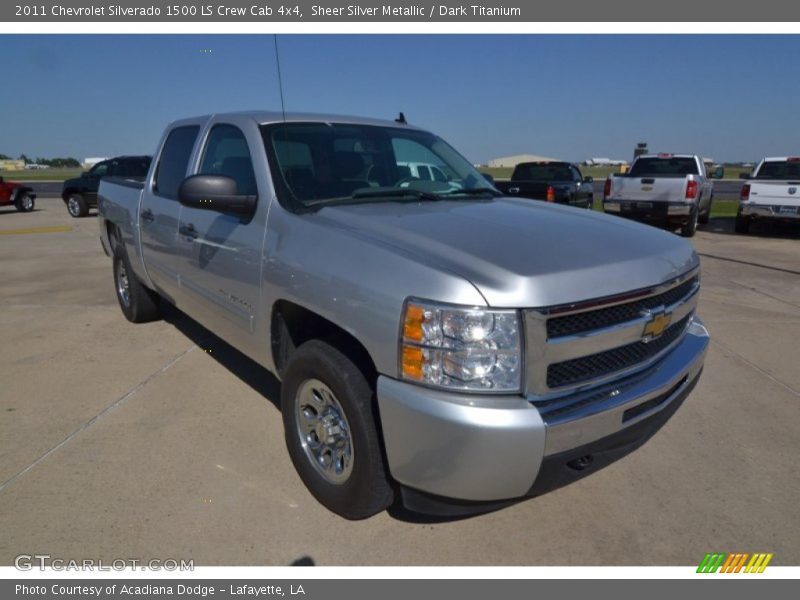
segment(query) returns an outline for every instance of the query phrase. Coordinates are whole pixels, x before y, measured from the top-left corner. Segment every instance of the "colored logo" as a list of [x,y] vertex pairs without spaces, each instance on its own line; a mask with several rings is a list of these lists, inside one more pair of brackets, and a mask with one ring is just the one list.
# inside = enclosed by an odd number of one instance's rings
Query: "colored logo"
[[657,312],[649,312],[651,318],[646,322],[643,333],[643,341],[647,342],[661,336],[671,322],[672,317],[671,313],[667,313],[662,309]]
[[696,570],[697,573],[763,573],[769,563],[773,557],[773,553],[707,553]]

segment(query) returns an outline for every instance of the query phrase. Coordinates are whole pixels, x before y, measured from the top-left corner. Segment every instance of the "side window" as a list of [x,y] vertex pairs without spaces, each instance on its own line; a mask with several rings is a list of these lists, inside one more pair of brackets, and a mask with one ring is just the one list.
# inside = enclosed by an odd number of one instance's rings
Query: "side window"
[[101,162],[94,166],[89,172],[90,176],[98,178],[105,177],[108,173],[108,162]]
[[246,140],[241,130],[232,125],[222,124],[212,128],[207,140],[199,173],[205,174],[224,175],[232,178],[237,182],[239,194],[253,195],[257,194],[256,180],[251,157]]
[[159,196],[171,199],[176,199],[179,186],[185,177],[191,153],[199,131],[199,126],[192,125],[174,128],[169,134],[162,150],[155,175],[154,190]]
[[572,174],[573,180],[578,181],[582,181],[583,177],[578,169],[574,167],[570,167]]

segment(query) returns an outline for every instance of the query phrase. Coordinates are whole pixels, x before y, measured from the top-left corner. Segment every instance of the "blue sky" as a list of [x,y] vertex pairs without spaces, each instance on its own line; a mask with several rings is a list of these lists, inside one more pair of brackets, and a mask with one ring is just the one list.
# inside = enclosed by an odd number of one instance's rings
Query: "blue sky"
[[[764,155],[798,154],[800,80],[792,70],[800,55],[800,36],[732,36],[508,35],[504,36],[424,35],[363,36],[300,35],[278,36],[286,109],[392,118],[402,109],[410,122],[437,132],[474,162],[525,151],[578,161],[593,156],[629,158],[636,142],[647,141],[653,151],[695,152],[721,160],[755,160]],[[151,153],[166,122],[183,116],[255,108],[280,109],[272,35],[136,35],[4,35],[0,37],[0,56],[4,57],[6,77],[0,97],[0,154],[43,156],[107,156],[126,153]]]

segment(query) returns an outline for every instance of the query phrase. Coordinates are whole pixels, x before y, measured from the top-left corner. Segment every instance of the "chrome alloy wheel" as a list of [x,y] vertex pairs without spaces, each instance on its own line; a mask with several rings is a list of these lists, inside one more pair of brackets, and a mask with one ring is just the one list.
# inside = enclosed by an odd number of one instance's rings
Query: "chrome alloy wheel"
[[78,201],[74,196],[69,196],[67,204],[68,211],[73,217],[77,217],[80,213],[80,205]]
[[341,404],[327,385],[316,379],[308,379],[299,386],[295,399],[297,434],[307,457],[322,477],[327,481],[336,485],[345,483],[352,472],[354,453],[349,424]]
[[34,202],[32,197],[28,194],[25,194],[22,199],[22,206],[25,212],[30,212],[33,208]]
[[130,292],[129,279],[124,261],[120,260],[117,272],[116,283],[118,295],[124,306],[129,307],[130,305]]

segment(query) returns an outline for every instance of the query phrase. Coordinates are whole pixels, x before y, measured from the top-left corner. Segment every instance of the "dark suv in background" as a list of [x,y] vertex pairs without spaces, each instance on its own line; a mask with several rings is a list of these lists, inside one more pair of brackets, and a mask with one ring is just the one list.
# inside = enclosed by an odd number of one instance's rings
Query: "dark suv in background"
[[120,156],[97,163],[87,172],[82,173],[80,177],[69,179],[64,182],[61,194],[70,215],[75,218],[87,216],[89,209],[97,207],[97,193],[101,177],[119,177],[132,180],[143,181],[147,174],[151,160],[151,156]]

